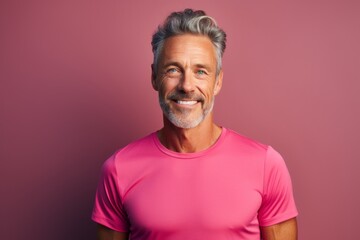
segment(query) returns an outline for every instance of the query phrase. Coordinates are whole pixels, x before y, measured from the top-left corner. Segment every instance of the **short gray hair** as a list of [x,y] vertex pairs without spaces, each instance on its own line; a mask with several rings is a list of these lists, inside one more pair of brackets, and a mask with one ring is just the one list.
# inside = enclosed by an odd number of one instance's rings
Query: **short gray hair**
[[217,60],[216,75],[218,75],[222,67],[222,57],[226,47],[226,33],[222,29],[218,27],[216,21],[212,18],[206,15],[206,14],[203,10],[194,11],[191,9],[186,9],[181,12],[174,12],[169,15],[163,24],[158,27],[157,31],[153,34],[152,39],[152,50],[154,55],[153,66],[153,70],[157,72],[158,63],[161,51],[162,51],[164,40],[172,36],[180,35],[188,33],[198,35],[202,35],[206,36],[210,39],[213,44],[215,48]]

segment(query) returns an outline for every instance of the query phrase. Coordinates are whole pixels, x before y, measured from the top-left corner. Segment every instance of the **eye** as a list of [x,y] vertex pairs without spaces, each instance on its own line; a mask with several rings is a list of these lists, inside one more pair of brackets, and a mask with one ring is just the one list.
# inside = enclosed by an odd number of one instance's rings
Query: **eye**
[[206,75],[207,74],[206,71],[199,69],[201,70],[197,70],[197,74],[200,75]]
[[166,73],[171,74],[175,74],[179,73],[179,70],[176,68],[170,68],[166,70]]
[[171,78],[178,78],[181,74],[181,73],[180,69],[179,69],[175,67],[171,67],[165,70],[165,76]]
[[177,72],[177,69],[175,68],[171,68],[167,70],[167,72],[172,73],[173,73]]

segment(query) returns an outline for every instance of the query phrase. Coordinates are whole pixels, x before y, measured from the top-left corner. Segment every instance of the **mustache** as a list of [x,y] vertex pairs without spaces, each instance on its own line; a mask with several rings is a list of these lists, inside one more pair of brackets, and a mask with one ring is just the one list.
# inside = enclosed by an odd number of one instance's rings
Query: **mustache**
[[191,93],[177,92],[173,92],[169,94],[167,98],[171,100],[184,100],[184,99],[192,101],[198,101],[203,102],[204,100],[203,96],[200,95],[195,93]]

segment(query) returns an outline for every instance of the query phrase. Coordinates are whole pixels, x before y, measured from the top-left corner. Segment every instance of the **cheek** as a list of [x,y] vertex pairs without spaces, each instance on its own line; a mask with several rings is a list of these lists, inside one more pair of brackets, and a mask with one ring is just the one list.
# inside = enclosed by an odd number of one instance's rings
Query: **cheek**
[[199,85],[199,89],[205,97],[210,98],[212,98],[215,94],[215,90],[214,86],[211,85],[207,83],[203,83]]
[[162,95],[167,94],[172,91],[176,90],[177,84],[177,82],[173,79],[163,79],[161,82],[161,84],[159,88],[159,93],[160,91]]
[[164,99],[166,99],[171,92],[169,89],[164,86],[161,86],[158,92],[160,97]]

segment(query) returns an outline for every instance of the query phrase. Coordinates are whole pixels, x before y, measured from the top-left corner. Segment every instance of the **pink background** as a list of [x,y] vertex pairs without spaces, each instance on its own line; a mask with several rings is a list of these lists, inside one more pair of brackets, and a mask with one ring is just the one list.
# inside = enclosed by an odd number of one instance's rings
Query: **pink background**
[[49,1],[2,1],[0,5],[0,230],[1,239],[95,239],[94,224],[89,220],[101,163],[117,149],[129,142],[161,127],[161,115],[156,96],[150,85],[150,66],[152,59],[150,43],[151,35],[159,23],[172,11],[189,7],[206,10],[228,32],[228,47],[224,57],[224,85],[215,107],[216,120],[220,124],[271,145],[283,154],[292,176],[299,212],[300,239],[313,240],[356,239],[358,235],[360,195],[359,190],[360,173],[359,136],[360,110],[358,93],[360,89],[360,5],[358,1],[303,1],[296,3],[273,1],[174,1],[87,1],[83,0]]

